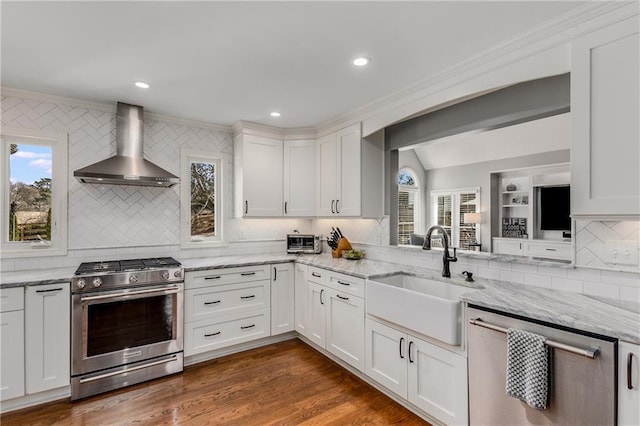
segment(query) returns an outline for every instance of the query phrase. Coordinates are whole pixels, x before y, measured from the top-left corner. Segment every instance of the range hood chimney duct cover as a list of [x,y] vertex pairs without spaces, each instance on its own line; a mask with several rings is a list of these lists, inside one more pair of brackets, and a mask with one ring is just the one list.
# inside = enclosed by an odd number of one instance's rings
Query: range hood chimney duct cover
[[170,187],[180,182],[179,178],[166,170],[143,158],[143,108],[139,106],[118,102],[116,116],[116,155],[105,160],[90,165],[75,171],[74,175],[80,182],[85,183]]

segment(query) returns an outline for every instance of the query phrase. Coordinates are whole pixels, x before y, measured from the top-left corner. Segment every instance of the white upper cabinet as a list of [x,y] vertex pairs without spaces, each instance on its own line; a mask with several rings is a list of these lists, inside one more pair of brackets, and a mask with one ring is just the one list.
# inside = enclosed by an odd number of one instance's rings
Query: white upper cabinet
[[234,171],[235,175],[235,217],[275,217],[290,216],[301,217],[316,216],[316,147],[314,139],[294,140],[285,140],[281,138],[242,132],[235,137]]
[[271,217],[283,215],[283,141],[264,137],[246,134],[242,134],[236,137],[235,146],[236,198],[236,216],[253,217]]
[[318,139],[318,216],[348,216],[383,217],[383,190],[384,185],[383,174],[384,149],[382,139],[372,141],[361,138],[361,126],[359,122],[348,127],[322,137]]
[[316,144],[315,140],[284,140],[284,173],[283,177],[284,191],[284,216],[308,217],[316,215]]
[[572,131],[571,160],[571,209],[573,215],[640,215],[640,173],[638,165],[640,138],[638,120],[640,115],[639,78],[640,73],[639,60],[640,43],[638,15],[587,34],[575,40],[572,47],[571,97]]

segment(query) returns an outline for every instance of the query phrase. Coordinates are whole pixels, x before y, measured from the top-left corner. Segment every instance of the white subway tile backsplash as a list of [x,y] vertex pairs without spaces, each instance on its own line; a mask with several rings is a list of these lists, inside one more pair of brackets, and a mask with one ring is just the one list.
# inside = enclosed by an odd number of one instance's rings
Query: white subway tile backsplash
[[620,285],[624,286],[635,287],[640,287],[640,274],[625,272],[603,271],[600,273],[602,274],[601,278],[602,282],[607,283]]
[[633,302],[640,303],[640,288],[632,287],[620,286],[620,299],[625,301],[629,301]]
[[600,270],[584,268],[575,268],[567,270],[567,277],[571,279],[581,280],[595,282],[601,282],[601,272]]
[[500,271],[501,270],[488,268],[480,267],[478,269],[478,276],[487,279],[492,279],[496,280],[500,279]]
[[485,259],[471,258],[468,260],[468,264],[470,265],[487,268],[489,267],[489,260]]
[[567,291],[577,293],[583,293],[583,282],[579,280],[568,279],[566,278],[552,277],[552,289],[555,290]]
[[524,284],[524,272],[517,272],[505,270],[500,270],[499,280],[506,281],[520,284]]
[[503,262],[501,261],[489,260],[489,267],[493,269],[497,269],[510,271],[511,269],[511,263]]
[[514,263],[510,266],[512,271],[523,272],[529,274],[537,274],[538,270],[538,266],[536,265],[522,264]]
[[526,273],[524,277],[525,278],[524,283],[526,285],[537,286],[535,287],[549,288],[549,290],[552,286],[552,277],[543,275]]
[[568,274],[567,269],[563,268],[559,268],[544,266],[538,266],[538,274],[542,275],[546,275],[554,277],[567,277]]

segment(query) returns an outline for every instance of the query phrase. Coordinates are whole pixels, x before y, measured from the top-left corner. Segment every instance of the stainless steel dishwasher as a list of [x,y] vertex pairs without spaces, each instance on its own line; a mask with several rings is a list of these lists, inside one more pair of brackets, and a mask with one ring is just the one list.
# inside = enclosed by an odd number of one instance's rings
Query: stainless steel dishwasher
[[[469,420],[471,425],[599,425],[616,425],[617,353],[617,340],[606,337],[555,326],[470,305],[466,311],[468,337],[469,395]],[[505,388],[507,357],[507,336],[505,331],[509,328],[515,328],[546,336],[546,344],[550,349],[549,402],[546,410],[537,410],[530,407],[524,402],[506,395]]]

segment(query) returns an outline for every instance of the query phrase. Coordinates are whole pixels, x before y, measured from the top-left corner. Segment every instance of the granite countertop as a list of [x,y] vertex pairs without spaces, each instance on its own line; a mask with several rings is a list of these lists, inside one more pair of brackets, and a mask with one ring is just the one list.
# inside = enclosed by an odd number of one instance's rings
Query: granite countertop
[[[636,303],[595,297],[582,294],[546,289],[493,280],[478,279],[475,283],[467,283],[461,278],[442,279],[440,271],[366,259],[355,261],[331,257],[329,253],[316,255],[260,254],[248,255],[223,256],[208,258],[185,259],[182,263],[185,271],[191,271],[287,262],[297,262],[367,279],[373,279],[391,275],[401,272],[436,280],[441,280],[469,287],[469,292],[461,296],[461,300],[468,303],[551,323],[617,338],[630,343],[640,344],[640,305]],[[5,272],[0,273],[0,288],[69,282],[76,268],[58,268],[49,270],[37,271]]]

